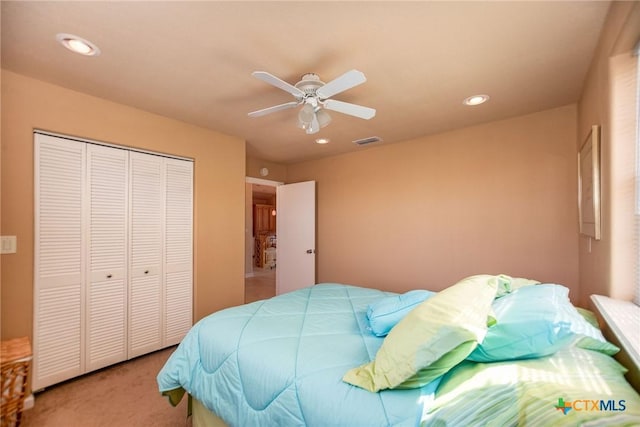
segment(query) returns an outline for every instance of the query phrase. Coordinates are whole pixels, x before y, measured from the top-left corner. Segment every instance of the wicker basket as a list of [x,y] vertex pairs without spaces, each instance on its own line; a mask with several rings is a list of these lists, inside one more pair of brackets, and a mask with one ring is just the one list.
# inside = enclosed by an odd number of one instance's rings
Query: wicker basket
[[1,369],[1,384],[2,388],[0,400],[0,410],[1,418],[0,423],[2,427],[16,426],[20,425],[21,418],[27,383],[27,379],[32,359],[30,344],[28,338],[25,337],[1,342],[1,357],[0,361]]

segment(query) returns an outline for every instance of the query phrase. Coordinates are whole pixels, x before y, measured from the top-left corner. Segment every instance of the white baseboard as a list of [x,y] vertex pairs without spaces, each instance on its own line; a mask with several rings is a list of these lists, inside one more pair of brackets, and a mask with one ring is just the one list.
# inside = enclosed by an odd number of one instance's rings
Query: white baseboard
[[24,399],[23,408],[25,410],[31,409],[34,407],[35,403],[35,399],[33,395],[34,394],[31,394]]

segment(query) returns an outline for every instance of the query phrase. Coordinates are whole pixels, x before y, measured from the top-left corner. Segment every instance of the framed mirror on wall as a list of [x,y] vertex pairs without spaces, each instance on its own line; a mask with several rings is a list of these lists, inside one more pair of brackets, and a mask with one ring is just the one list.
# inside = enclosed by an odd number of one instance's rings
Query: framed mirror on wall
[[578,197],[579,219],[579,229],[581,234],[600,240],[601,236],[600,213],[600,125],[593,125],[578,154]]

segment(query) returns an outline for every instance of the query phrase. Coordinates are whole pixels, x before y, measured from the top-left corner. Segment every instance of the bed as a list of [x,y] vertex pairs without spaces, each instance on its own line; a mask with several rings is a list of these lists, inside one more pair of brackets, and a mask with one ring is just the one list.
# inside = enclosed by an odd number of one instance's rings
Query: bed
[[192,403],[193,425],[268,426],[457,426],[477,425],[502,426],[593,425],[640,426],[640,396],[624,379],[625,368],[612,357],[619,349],[604,339],[591,313],[570,304],[566,287],[504,276],[480,275],[467,278],[439,292],[419,290],[398,294],[343,284],[325,283],[215,313],[196,323],[157,375],[159,391],[176,405],[186,392]]

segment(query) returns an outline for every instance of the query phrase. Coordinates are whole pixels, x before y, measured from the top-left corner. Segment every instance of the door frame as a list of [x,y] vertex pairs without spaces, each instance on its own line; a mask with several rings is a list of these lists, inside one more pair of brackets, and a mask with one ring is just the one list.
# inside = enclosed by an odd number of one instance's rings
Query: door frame
[[[245,249],[244,254],[245,258],[245,278],[253,276],[253,263],[252,265],[251,271],[248,271],[246,264],[250,258],[250,248],[253,243],[252,235],[253,225],[252,203],[253,197],[249,198],[249,196],[245,195]],[[270,180],[246,176],[245,179],[245,184],[256,184],[277,187],[284,184],[284,182]]]

